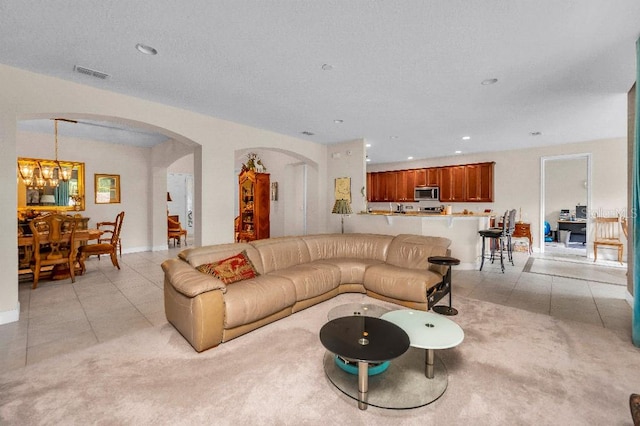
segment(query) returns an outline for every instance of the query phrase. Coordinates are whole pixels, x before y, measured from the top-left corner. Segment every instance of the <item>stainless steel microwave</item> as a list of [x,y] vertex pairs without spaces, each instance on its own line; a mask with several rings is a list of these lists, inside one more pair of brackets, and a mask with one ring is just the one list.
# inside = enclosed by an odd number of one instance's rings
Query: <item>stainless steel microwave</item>
[[415,187],[414,192],[414,201],[428,201],[439,200],[439,187],[429,186],[431,187]]

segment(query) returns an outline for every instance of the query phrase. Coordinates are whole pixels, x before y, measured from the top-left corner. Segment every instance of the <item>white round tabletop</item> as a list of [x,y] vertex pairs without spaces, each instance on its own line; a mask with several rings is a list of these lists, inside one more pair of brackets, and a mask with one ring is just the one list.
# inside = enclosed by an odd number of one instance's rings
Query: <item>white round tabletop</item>
[[383,314],[381,318],[397,325],[403,329],[408,335],[410,340],[410,346],[423,349],[445,349],[454,347],[460,344],[464,338],[464,333],[461,327],[457,323],[442,315],[428,312],[413,310],[396,310]]

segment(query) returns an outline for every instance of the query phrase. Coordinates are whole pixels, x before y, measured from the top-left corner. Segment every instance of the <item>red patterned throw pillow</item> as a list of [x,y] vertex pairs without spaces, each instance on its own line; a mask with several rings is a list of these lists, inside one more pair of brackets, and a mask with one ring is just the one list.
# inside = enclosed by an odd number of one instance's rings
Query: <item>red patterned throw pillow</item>
[[201,272],[213,275],[225,283],[228,284],[247,279],[254,278],[259,275],[259,274],[245,252],[247,251],[242,251],[241,253],[215,262],[199,265],[196,269]]

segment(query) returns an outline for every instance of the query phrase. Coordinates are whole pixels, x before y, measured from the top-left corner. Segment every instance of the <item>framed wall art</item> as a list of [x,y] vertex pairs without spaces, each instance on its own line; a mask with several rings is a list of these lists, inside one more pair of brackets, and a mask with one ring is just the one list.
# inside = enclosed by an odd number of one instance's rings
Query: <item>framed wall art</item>
[[95,174],[95,204],[103,204],[120,203],[120,175],[110,174]]
[[348,203],[351,203],[351,181],[350,177],[335,178],[335,200],[343,199],[348,201]]

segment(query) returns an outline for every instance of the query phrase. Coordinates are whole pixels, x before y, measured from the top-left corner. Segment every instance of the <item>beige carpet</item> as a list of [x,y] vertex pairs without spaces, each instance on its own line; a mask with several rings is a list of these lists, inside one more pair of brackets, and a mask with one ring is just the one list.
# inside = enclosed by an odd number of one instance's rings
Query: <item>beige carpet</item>
[[583,262],[567,260],[558,260],[529,257],[524,267],[523,272],[545,275],[557,276],[618,285],[627,285],[627,268],[620,266],[604,266],[601,264],[594,264],[592,261],[588,262]]
[[443,396],[431,405],[411,410],[357,409],[356,403],[336,390],[324,375],[322,364],[324,350],[319,341],[318,332],[331,308],[340,304],[369,299],[361,295],[342,295],[198,355],[170,325],[137,332],[87,349],[46,361],[0,376],[0,425],[79,424],[116,424],[149,425],[214,424],[218,425],[259,424],[295,425],[338,424],[363,425],[416,424],[479,425],[630,425],[629,394],[640,391],[640,350],[631,345],[630,338],[596,326],[563,321],[513,308],[457,297],[454,303],[461,313],[454,319],[465,329],[465,340],[459,347],[439,352],[449,371],[449,387]]

